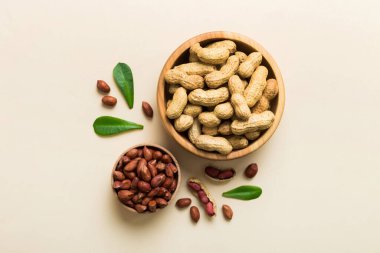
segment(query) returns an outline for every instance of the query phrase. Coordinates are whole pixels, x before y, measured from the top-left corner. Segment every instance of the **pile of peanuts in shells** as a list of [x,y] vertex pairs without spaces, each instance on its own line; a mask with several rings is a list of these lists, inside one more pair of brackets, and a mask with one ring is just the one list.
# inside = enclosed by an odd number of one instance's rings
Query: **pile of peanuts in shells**
[[160,150],[150,147],[145,146],[132,149],[122,156],[113,172],[113,188],[117,194],[119,201],[125,205],[135,210],[139,213],[143,213],[147,211],[154,212],[158,209],[166,207],[177,187],[178,177],[178,169],[169,155]]
[[189,51],[189,62],[176,66],[165,73],[165,81],[169,86],[168,91],[172,96],[167,103],[166,116],[172,121],[177,132],[186,132],[191,143],[199,149],[211,152],[216,152],[226,155],[235,150],[245,148],[259,137],[261,133],[270,127],[274,120],[274,115],[270,108],[270,103],[278,94],[278,85],[276,79],[268,79],[268,69],[261,65],[263,56],[260,52],[253,52],[248,55],[238,50],[234,41],[228,40],[221,40],[203,47],[198,43],[192,45]]

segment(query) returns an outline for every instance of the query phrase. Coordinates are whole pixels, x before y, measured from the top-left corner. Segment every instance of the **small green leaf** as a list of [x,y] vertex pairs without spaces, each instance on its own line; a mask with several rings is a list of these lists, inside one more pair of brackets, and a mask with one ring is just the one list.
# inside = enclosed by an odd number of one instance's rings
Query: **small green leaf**
[[238,187],[231,190],[223,193],[222,195],[223,197],[240,199],[241,200],[249,200],[258,198],[261,194],[262,193],[262,189],[260,187],[248,185],[244,185],[239,187]]
[[121,119],[109,116],[101,116],[96,119],[93,124],[94,132],[95,130],[96,134],[104,136],[111,135],[134,129],[143,129],[143,125],[137,124],[133,122],[126,121]]
[[119,63],[114,67],[113,72],[113,76],[116,83],[121,91],[123,95],[126,100],[129,107],[131,109],[133,108],[134,100],[134,88],[133,77],[131,69],[127,64],[123,63]]

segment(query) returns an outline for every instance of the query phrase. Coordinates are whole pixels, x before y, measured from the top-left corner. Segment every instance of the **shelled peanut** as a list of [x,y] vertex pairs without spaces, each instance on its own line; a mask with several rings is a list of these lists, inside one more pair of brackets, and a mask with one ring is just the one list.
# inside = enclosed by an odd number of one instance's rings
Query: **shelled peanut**
[[208,165],[205,169],[205,175],[211,179],[217,181],[225,181],[230,180],[234,177],[236,173],[234,169],[231,168],[222,170],[215,167],[209,166]]
[[161,150],[145,146],[143,147],[133,148],[121,157],[113,173],[113,187],[120,201],[125,205],[136,210],[139,214],[147,211],[151,212],[155,212],[157,208],[162,208],[166,207],[177,187],[178,177],[178,169],[174,163],[170,155]]
[[194,195],[198,197],[199,201],[202,203],[206,213],[209,216],[215,216],[216,214],[216,205],[214,200],[211,196],[211,195],[205,186],[201,183],[199,179],[193,178],[189,178],[187,184],[190,189]]
[[263,57],[260,52],[241,52],[234,42],[230,40],[223,40],[204,45],[196,42],[189,50],[189,62],[181,64],[169,70],[165,75],[169,95],[166,114],[173,124],[176,131],[187,134],[190,141],[197,148],[206,151],[227,155],[234,150],[245,148],[259,138],[261,133],[272,126],[274,119],[274,114],[271,110],[271,103],[278,93],[277,81],[273,78],[267,79],[270,72],[266,66],[262,65]]

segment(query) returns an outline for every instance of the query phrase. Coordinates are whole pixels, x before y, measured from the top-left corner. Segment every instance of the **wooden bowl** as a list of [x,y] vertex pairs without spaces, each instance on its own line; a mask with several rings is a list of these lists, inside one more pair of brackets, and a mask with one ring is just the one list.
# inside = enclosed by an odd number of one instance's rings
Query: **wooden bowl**
[[[285,93],[283,80],[279,69],[276,63],[270,54],[259,44],[255,41],[245,36],[236,33],[219,31],[206,33],[196,36],[188,40],[178,47],[170,56],[166,62],[161,72],[158,83],[157,92],[157,102],[161,119],[165,128],[172,137],[184,148],[194,154],[200,157],[213,160],[230,160],[242,157],[258,149],[266,143],[273,134],[277,128],[283,113],[285,100]],[[226,156],[215,152],[209,152],[198,149],[190,142],[186,135],[177,132],[174,127],[172,121],[166,117],[166,105],[169,95],[167,89],[168,85],[165,83],[164,76],[167,71],[180,64],[188,62],[189,52],[189,48],[194,44],[199,42],[203,46],[211,42],[226,39],[231,40],[235,42],[239,51],[242,51],[248,54],[255,51],[261,52],[263,57],[262,65],[268,68],[268,78],[274,78],[278,81],[279,91],[275,99],[271,101],[271,110],[275,115],[274,121],[271,127],[262,133],[260,137],[254,141],[246,148],[238,150],[234,150]]]
[[[178,170],[177,175],[177,185],[176,190],[172,193],[172,197],[171,198],[168,202],[168,206],[164,208],[157,208],[157,211],[167,208],[172,201],[174,199],[179,188],[181,183],[181,171],[178,162],[171,152],[169,151],[165,148],[159,145],[155,144],[138,144],[140,145],[136,145],[129,148],[120,155],[116,161],[113,167],[111,175],[111,187],[114,194],[121,206],[126,209],[126,210],[134,213],[138,213],[136,210],[123,204],[118,198],[117,193],[113,188],[114,179],[113,178],[113,171],[115,171],[117,167],[119,160],[130,150],[136,148],[142,148],[145,146],[158,150],[169,155],[172,159],[174,163]],[[146,211],[142,213],[141,214],[153,213],[152,212]]]

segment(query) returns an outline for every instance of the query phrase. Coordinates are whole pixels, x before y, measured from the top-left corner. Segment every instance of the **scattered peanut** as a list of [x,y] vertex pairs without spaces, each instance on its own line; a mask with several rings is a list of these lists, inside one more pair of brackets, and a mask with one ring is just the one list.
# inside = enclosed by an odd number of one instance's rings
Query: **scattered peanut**
[[191,203],[192,202],[190,198],[180,198],[182,199],[178,199],[176,203],[176,206],[180,208],[188,207]]
[[233,216],[233,212],[230,206],[226,205],[223,205],[222,207],[222,211],[225,218],[225,219],[230,220],[231,220]]
[[256,175],[258,171],[258,167],[256,163],[251,163],[253,164],[248,165],[246,168],[244,173],[246,177],[251,178],[252,178]]
[[97,82],[97,86],[98,90],[104,93],[108,93],[110,92],[110,88],[108,84],[104,81],[102,80],[98,80]]
[[222,170],[211,166],[207,166],[205,169],[205,175],[214,181],[219,181],[217,182],[226,181],[232,179],[235,175],[236,173],[234,169],[232,168],[224,169]]
[[220,171],[219,169],[211,166],[207,166],[205,169],[206,176],[207,174],[208,176],[213,178],[217,178],[218,174],[219,176]]
[[200,218],[200,214],[199,210],[196,206],[192,206],[190,209],[190,216],[193,221],[193,222],[197,223],[198,222]]
[[104,105],[112,107],[116,105],[117,101],[117,99],[115,97],[111,96],[105,96],[102,98],[102,102]]
[[195,178],[189,178],[187,184],[193,194],[198,197],[198,198],[203,205],[208,216],[215,216],[216,214],[216,205],[214,200],[209,192],[205,186],[201,183],[199,179]]
[[144,113],[147,117],[152,118],[153,116],[153,110],[149,103],[144,101],[142,103],[142,109]]

